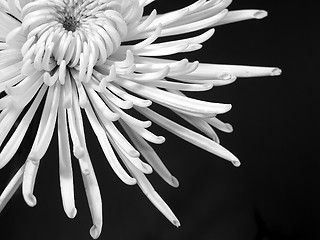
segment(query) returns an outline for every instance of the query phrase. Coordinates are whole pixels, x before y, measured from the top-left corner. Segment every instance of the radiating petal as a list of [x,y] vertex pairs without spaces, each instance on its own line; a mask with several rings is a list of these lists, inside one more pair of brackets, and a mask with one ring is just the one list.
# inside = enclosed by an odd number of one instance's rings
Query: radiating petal
[[112,149],[108,139],[102,127],[99,123],[90,105],[86,105],[88,106],[85,108],[87,116],[95,133],[97,137],[101,147],[110,165],[115,172],[122,181],[127,184],[130,185],[136,184],[136,180],[128,175],[124,169],[122,167],[118,161]]
[[56,120],[57,112],[59,103],[60,93],[61,88],[60,84],[56,84],[54,88],[49,88],[43,112],[41,118],[40,123],[35,140],[35,142],[29,155],[29,159],[33,161],[40,161],[47,149],[51,140],[53,133]]
[[147,108],[143,108],[135,107],[136,110],[140,112],[151,120],[174,134],[187,141],[205,150],[232,162],[236,166],[240,166],[240,162],[237,157],[236,157],[230,152],[222,146],[207,138],[168,119],[161,115]]
[[137,180],[137,182],[139,186],[143,192],[159,211],[163,213],[165,217],[177,227],[181,226],[179,221],[169,207],[154,189],[148,180],[143,173],[138,170],[131,162],[125,159],[124,159],[127,166],[130,171],[134,176]]
[[218,23],[214,24],[214,26],[226,24],[235,22],[247,20],[252,19],[261,19],[267,16],[268,14],[266,11],[262,10],[239,10],[235,11],[229,11],[227,15],[220,21]]
[[161,90],[157,88],[144,85],[123,79],[117,78],[117,82],[122,86],[130,91],[134,92],[144,97],[152,100],[160,104],[180,110],[192,113],[204,114],[202,115],[206,116],[215,115],[221,113],[225,113],[231,109],[231,104],[222,104],[207,102],[173,94],[169,92]]
[[102,203],[101,196],[98,184],[91,161],[87,152],[84,156],[85,160],[88,164],[89,168],[89,174],[84,174],[82,171],[82,177],[88,201],[91,214],[93,223],[93,225],[90,229],[90,234],[92,238],[96,239],[100,236],[102,228],[103,221],[102,214]]
[[3,148],[0,154],[0,168],[1,168],[7,164],[14,155],[18,149],[24,137],[37,109],[45,93],[46,88],[42,87],[37,96],[28,110],[20,122],[18,126],[6,144]]
[[64,209],[68,217],[74,218],[77,212],[74,201],[73,175],[72,170],[70,150],[68,133],[66,115],[66,111],[63,107],[61,102],[60,104],[58,114],[58,137],[59,157],[59,161],[60,183],[61,193]]
[[21,185],[23,176],[24,170],[25,165],[23,165],[17,172],[6,187],[0,196],[0,214],[6,205],[13,195]]
[[169,184],[174,187],[178,187],[179,183],[177,179],[172,175],[163,163],[157,154],[151,146],[140,136],[136,133],[129,127],[125,124],[121,124],[122,126],[137,148],[141,153],[143,156],[156,172]]

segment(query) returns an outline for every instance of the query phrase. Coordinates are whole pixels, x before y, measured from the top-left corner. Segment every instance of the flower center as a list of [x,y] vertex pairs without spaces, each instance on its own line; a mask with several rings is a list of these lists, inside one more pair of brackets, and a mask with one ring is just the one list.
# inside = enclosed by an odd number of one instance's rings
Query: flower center
[[24,6],[22,10],[23,21],[22,22],[22,31],[27,35],[27,40],[22,48],[22,54],[25,60],[32,64],[36,70],[40,71],[44,70],[50,72],[60,66],[77,69],[76,70],[82,69],[82,72],[87,72],[95,66],[103,65],[109,56],[116,52],[119,47],[126,36],[128,31],[128,14],[131,5],[137,6],[132,1],[124,0],[58,0],[36,0]]
[[75,32],[78,27],[79,27],[80,23],[80,22],[75,19],[74,17],[66,17],[63,22],[63,27],[68,31]]

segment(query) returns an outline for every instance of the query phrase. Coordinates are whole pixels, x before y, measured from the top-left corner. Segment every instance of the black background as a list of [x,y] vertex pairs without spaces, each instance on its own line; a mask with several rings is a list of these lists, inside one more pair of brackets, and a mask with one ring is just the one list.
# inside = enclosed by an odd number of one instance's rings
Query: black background
[[[229,9],[266,9],[270,15],[261,21],[254,20],[218,27],[212,39],[205,43],[203,49],[188,56],[192,60],[198,60],[202,62],[276,66],[283,70],[282,76],[245,79],[239,79],[231,85],[219,88],[194,96],[199,98],[217,102],[232,103],[234,109],[220,118],[232,124],[235,130],[232,134],[219,133],[222,144],[240,158],[242,165],[238,169],[221,159],[191,145],[160,129],[154,128],[168,140],[161,146],[156,146],[157,151],[173,174],[179,179],[180,187],[175,189],[167,185],[154,173],[149,178],[158,192],[171,207],[181,222],[181,227],[177,229],[158,212],[137,187],[126,186],[117,178],[108,165],[91,130],[87,131],[89,148],[101,190],[104,208],[104,226],[100,239],[125,240],[148,239],[159,240],[168,239],[231,240],[320,239],[320,209],[319,184],[320,160],[316,152],[318,145],[318,127],[316,99],[319,94],[318,84],[319,80],[316,38],[318,33],[312,9],[317,7],[300,1],[250,0],[233,1]],[[26,206],[19,190],[0,215],[0,229],[1,239],[90,239],[89,232],[91,221],[78,165],[74,165],[76,204],[79,213],[74,220],[68,219],[63,211],[59,189],[57,145],[56,137],[41,164],[34,191],[39,203],[33,208]],[[194,1],[177,1],[159,0],[149,6],[163,12],[180,8]],[[1,189],[3,189],[16,165],[12,164],[0,171]]]

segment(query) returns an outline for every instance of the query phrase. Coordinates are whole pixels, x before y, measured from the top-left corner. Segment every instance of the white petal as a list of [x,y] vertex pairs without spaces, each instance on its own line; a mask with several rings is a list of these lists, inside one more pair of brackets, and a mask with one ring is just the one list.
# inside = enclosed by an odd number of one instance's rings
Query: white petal
[[97,119],[93,111],[92,107],[88,104],[85,109],[87,116],[92,127],[99,141],[101,147],[110,165],[119,178],[125,183],[129,185],[133,185],[136,184],[136,180],[128,175],[124,169],[122,167],[116,157],[112,149],[108,139],[103,129]]
[[0,11],[3,12],[1,11],[6,12],[10,11],[9,10],[9,9],[8,5],[7,0],[0,0]]
[[[216,15],[193,22],[184,24],[179,22],[178,21],[177,26],[168,26],[164,27],[161,33],[161,37],[175,35],[192,32],[209,27],[220,21],[226,15],[228,11],[225,9]],[[147,33],[143,33],[139,34],[139,37],[145,37],[150,36],[150,32],[145,32]]]
[[218,119],[219,118],[213,117],[215,118],[205,119],[206,123],[207,122],[211,125],[220,130],[224,132],[225,132],[229,133],[233,131],[233,127],[229,123],[225,123]]
[[265,18],[268,14],[266,11],[262,10],[239,10],[235,11],[231,11],[220,21],[214,25],[214,26],[226,24],[235,22],[247,20],[252,19],[260,19]]
[[[107,89],[105,89],[100,95],[100,96],[109,106],[114,105],[120,108],[125,109],[131,109],[133,105],[134,104],[130,101],[126,100],[122,100],[122,99],[118,97]],[[118,111],[117,113],[119,114]]]
[[116,142],[126,153],[132,157],[137,157],[140,155],[138,151],[132,146],[122,134],[112,122],[107,120],[108,119],[103,119],[103,116],[100,115],[98,111],[97,113],[97,117],[98,116],[102,126],[104,127],[105,132],[109,138],[113,138],[111,139]]
[[21,61],[22,60],[22,56],[20,50],[16,49],[9,48],[9,49],[2,50],[0,53],[0,68],[4,68],[9,66],[13,64]]
[[23,173],[22,191],[25,202],[31,207],[33,207],[35,206],[37,202],[36,198],[33,193],[34,186],[36,177],[40,162],[35,162],[28,158],[25,164],[24,175]]
[[76,83],[76,89],[78,93],[79,97],[79,103],[82,108],[84,108],[88,103],[89,102],[87,94],[83,86],[79,81],[78,81],[74,79],[78,79],[78,73],[74,70],[71,69],[71,77],[72,81]]
[[143,173],[138,170],[131,162],[125,159],[124,159],[127,167],[132,173],[135,177],[139,186],[143,192],[159,211],[171,222],[176,226],[179,227],[180,225],[179,221],[169,207],[154,189],[148,180]]
[[67,109],[67,108],[71,108],[72,104],[72,90],[73,92],[70,76],[69,70],[68,72],[67,70],[66,75],[65,84],[62,89],[63,92],[62,97],[63,107]]
[[22,110],[21,108],[20,110],[14,109],[10,109],[10,107],[8,111],[2,112],[1,117],[2,118],[0,124],[0,145],[2,144],[10,130],[16,121]]
[[168,74],[170,70],[171,69],[167,66],[163,68],[162,69],[155,72],[145,73],[141,73],[137,74],[135,73],[128,76],[123,76],[123,77],[128,79],[132,81],[140,82],[144,83],[147,82],[151,82],[156,80],[165,78]]
[[[40,72],[34,72],[33,74],[25,78],[13,87],[8,88],[7,91],[8,94],[15,97],[19,97],[19,95],[26,95],[26,92],[42,77],[42,73]],[[42,78],[40,83],[41,85],[42,83]]]
[[141,107],[147,107],[151,105],[153,103],[149,100],[142,99],[132,95],[125,91],[121,88],[112,84],[111,83],[108,87],[110,90],[120,97],[126,100],[131,102],[135,105]]
[[68,118],[69,128],[73,145],[73,150],[74,156],[78,159],[81,171],[84,174],[89,174],[90,172],[89,167],[87,162],[83,160],[86,152],[86,146],[85,139],[83,122],[77,95],[74,84],[73,85],[73,89],[72,94],[73,92],[72,108],[68,109],[67,108]]
[[24,170],[25,165],[23,165],[17,172],[6,187],[3,191],[0,197],[0,212],[1,212],[13,195],[21,185],[23,176]]
[[89,169],[90,173],[88,174],[83,174],[82,172],[82,178],[83,180],[86,193],[91,214],[93,223],[93,225],[90,230],[90,234],[93,239],[97,239],[100,236],[102,228],[103,223],[102,208],[102,203],[101,196],[98,184],[91,161],[87,152],[84,157],[89,166]]
[[127,154],[126,153],[111,137],[110,139],[111,143],[113,147],[114,147],[122,161],[129,161],[140,171],[146,174],[150,174],[153,171],[151,167],[147,164],[142,161],[141,160],[140,158],[136,157],[132,157]]
[[187,16],[182,19],[171,24],[170,23],[170,27],[174,26],[185,25],[210,18],[210,17],[218,15],[221,11],[225,10],[227,6],[231,3],[231,0],[212,0],[208,1],[202,1],[205,3],[198,6],[200,7],[197,7],[193,8]]
[[111,121],[115,121],[119,119],[119,115],[118,114],[111,111],[110,109],[94,90],[93,88],[88,85],[85,85],[86,91],[88,94],[92,103],[97,110],[102,113],[105,118]]
[[[142,137],[146,140],[155,144],[161,144],[165,142],[165,138],[162,136],[157,136],[151,132],[144,128],[143,128],[136,126],[129,126],[133,131]],[[122,126],[126,124],[124,122],[120,120],[120,122]]]
[[8,3],[8,5],[10,13],[11,14],[16,18],[20,20],[22,19],[21,16],[21,7],[20,10],[16,4],[16,1],[12,0],[9,0]]
[[[160,23],[156,28],[154,32],[154,33],[144,40],[132,46],[129,46],[128,49],[129,49],[133,52],[137,52],[138,50],[142,49],[151,44],[160,36],[162,30],[162,26]],[[127,48],[127,46],[124,47]]]
[[0,9],[0,40],[4,41],[8,33],[14,29],[20,26],[21,24],[14,18],[8,14],[3,12]]
[[17,76],[21,73],[18,71],[22,68],[23,64],[22,62],[18,62],[16,63],[11,65],[5,68],[1,68],[0,71],[0,83],[4,82],[11,79],[12,78]]
[[119,108],[116,106],[110,105],[111,108],[114,109],[115,112],[117,112],[122,120],[132,127],[134,127],[147,128],[151,126],[151,121],[143,121],[138,119],[123,111]]
[[161,88],[178,90],[183,91],[206,91],[212,89],[213,85],[213,84],[208,83],[204,84],[188,84],[175,82],[160,80],[159,81],[155,81],[148,83],[148,85],[153,86],[155,86]]
[[220,143],[219,139],[217,135],[210,125],[204,120],[201,118],[194,117],[179,113],[180,112],[174,112],[186,121],[201,131],[214,141],[219,144]]
[[200,114],[206,116],[214,116],[217,114],[226,112],[231,109],[231,104],[222,104],[207,102],[186,97],[182,96],[158,89],[157,88],[139,84],[134,82],[123,79],[117,78],[117,82],[122,86],[130,91],[154,101],[161,105],[163,105],[169,108],[172,108],[188,112],[191,114],[195,113]]
[[191,75],[199,75],[203,76],[208,77],[212,74],[217,72],[221,73],[223,72],[232,74],[238,77],[250,77],[271,76],[276,76],[281,74],[281,70],[279,68],[271,67],[248,66],[242,65],[236,65],[214,64],[206,64],[204,63],[199,65],[198,69],[194,71]]
[[155,18],[157,13],[155,9],[149,14],[151,15],[146,16],[146,19],[145,19],[136,26],[135,27],[131,27],[128,29],[129,31],[124,41],[127,41],[131,39],[140,32],[144,31],[150,24],[154,22]]
[[35,143],[28,157],[34,161],[39,161],[44,155],[50,143],[53,133],[55,127],[57,112],[60,96],[60,91],[61,87],[59,83],[56,83],[54,87],[49,88],[48,93],[43,111],[35,140]]
[[138,0],[140,1],[140,5],[145,6],[149,5],[151,3],[156,0]]
[[157,173],[169,184],[174,187],[178,187],[179,183],[177,179],[173,176],[165,166],[157,154],[149,144],[140,136],[132,130],[133,129],[129,127],[125,124],[122,124],[122,126],[132,141],[143,156],[146,160]]
[[61,103],[60,103],[58,115],[58,138],[59,160],[60,184],[62,200],[65,212],[69,218],[74,218],[77,211],[75,207],[74,198],[73,175],[72,170],[70,150],[69,141],[68,131],[66,117],[66,111],[63,107]]
[[148,30],[154,29],[156,25],[161,24],[164,26],[174,23],[179,22],[181,22],[181,19],[183,19],[189,14],[201,8],[206,1],[204,0],[199,0],[194,3],[188,6],[178,10],[163,14],[159,14],[155,20],[148,28]]
[[135,109],[159,125],[164,128],[183,139],[199,147],[220,157],[232,162],[236,166],[240,166],[240,161],[233,154],[223,147],[210,139],[203,136],[174,122],[155,112],[147,108],[143,108],[135,107]]
[[46,88],[43,86],[37,95],[35,99],[25,115],[24,116],[13,134],[2,150],[0,154],[0,168],[1,168],[7,164],[11,159],[14,155],[18,149],[26,133],[32,119],[44,95]]
[[22,30],[22,28],[21,26],[16,28],[7,34],[5,42],[11,47],[16,49],[20,49],[24,44],[24,43],[27,39]]
[[20,4],[21,8],[22,8],[29,3],[33,1],[34,0],[18,0],[20,1]]
[[[149,45],[144,47],[143,49],[146,50],[159,48],[161,49],[179,45],[183,45],[198,44],[202,43],[206,41],[213,36],[213,35],[215,31],[214,29],[211,29],[195,37],[180,39],[181,40],[167,41],[160,43],[151,44]],[[136,53],[139,53],[138,49],[134,49],[132,50]]]

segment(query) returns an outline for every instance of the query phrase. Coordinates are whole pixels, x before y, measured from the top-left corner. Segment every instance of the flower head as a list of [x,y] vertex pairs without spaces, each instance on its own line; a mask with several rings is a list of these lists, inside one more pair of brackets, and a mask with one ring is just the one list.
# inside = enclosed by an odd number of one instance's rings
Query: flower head
[[[87,147],[82,116],[86,115],[110,166],[123,182],[130,185],[137,184],[157,208],[177,227],[180,223],[167,205],[155,191],[145,176],[154,170],[167,182],[174,187],[178,186],[178,181],[167,169],[150,144],[162,144],[166,139],[148,130],[152,122],[157,124],[187,141],[239,166],[240,162],[233,154],[220,145],[214,128],[227,132],[232,132],[231,124],[222,122],[216,116],[230,110],[230,104],[208,102],[187,97],[183,92],[208,90],[215,86],[219,86],[231,83],[238,77],[266,76],[280,74],[279,68],[210,64],[190,62],[185,58],[179,61],[167,59],[168,55],[190,52],[201,48],[201,44],[214,34],[214,26],[252,18],[261,18],[266,16],[266,12],[258,10],[229,11],[225,8],[230,4],[232,0],[200,0],[180,10],[158,15],[155,10],[149,15],[144,15],[144,7],[154,1],[146,0],[0,0],[0,111],[0,143],[2,147],[0,154],[0,168],[4,167],[16,153],[39,107],[41,118],[28,157],[0,196],[0,211],[4,207],[18,187],[22,184],[22,193],[27,204],[31,206],[37,205],[33,190],[39,165],[49,146],[56,124],[58,135],[60,184],[64,210],[69,218],[73,218],[76,214],[73,185],[72,153],[79,163],[92,217],[93,225],[90,231],[92,237],[96,238],[100,235],[102,226],[102,203],[97,180]],[[156,103],[169,109],[200,131],[195,132],[152,110],[151,103]],[[145,121],[130,115],[128,109],[133,109],[150,120]],[[162,37],[177,35],[179,40],[154,42]],[[196,31],[206,29],[194,37],[184,38],[182,34]],[[120,162],[126,166],[127,172]],[[120,125],[114,125],[117,120]],[[122,132],[126,132],[127,139]]]

